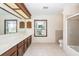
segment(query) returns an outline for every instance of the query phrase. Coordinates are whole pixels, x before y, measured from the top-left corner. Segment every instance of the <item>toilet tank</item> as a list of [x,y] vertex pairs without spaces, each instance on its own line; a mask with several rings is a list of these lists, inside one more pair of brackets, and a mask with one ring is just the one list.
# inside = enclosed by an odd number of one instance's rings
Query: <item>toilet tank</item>
[[57,30],[56,29],[55,34],[56,43],[59,44],[59,40],[62,39],[63,39],[63,30]]

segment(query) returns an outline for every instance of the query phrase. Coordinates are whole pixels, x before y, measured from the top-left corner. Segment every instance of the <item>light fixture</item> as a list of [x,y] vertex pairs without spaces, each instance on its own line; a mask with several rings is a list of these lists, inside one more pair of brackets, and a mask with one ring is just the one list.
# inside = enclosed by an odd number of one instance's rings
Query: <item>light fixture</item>
[[18,8],[16,9],[20,8],[19,7],[13,3],[6,3],[7,5],[14,9]]
[[30,18],[21,10],[14,10],[26,18]]
[[23,3],[4,3],[4,4],[13,10],[21,16],[22,18],[27,19],[31,17],[31,14],[30,13],[27,9]]

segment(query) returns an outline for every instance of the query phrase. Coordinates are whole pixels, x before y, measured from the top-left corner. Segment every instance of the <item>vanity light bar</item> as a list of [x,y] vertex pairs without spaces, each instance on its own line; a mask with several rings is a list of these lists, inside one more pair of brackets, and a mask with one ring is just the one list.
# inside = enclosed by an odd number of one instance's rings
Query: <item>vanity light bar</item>
[[21,10],[14,10],[23,16],[27,18],[30,18]]
[[12,8],[15,9],[17,8],[18,10],[19,8],[16,4],[12,3],[3,3],[6,4]]
[[1,7],[0,8],[1,9],[17,17],[21,19],[22,18],[18,16],[5,9]]
[[[17,13],[23,18],[25,19],[29,19],[31,16],[31,14],[29,13],[25,13],[27,12],[28,12],[27,9],[26,10],[24,6],[23,8],[23,3],[4,3],[4,4],[13,10]],[[24,11],[25,9],[25,12]]]

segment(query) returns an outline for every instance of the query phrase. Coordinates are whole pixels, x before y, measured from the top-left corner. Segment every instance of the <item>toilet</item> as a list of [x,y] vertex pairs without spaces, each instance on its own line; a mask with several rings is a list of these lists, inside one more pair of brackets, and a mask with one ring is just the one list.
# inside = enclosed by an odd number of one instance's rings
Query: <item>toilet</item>
[[63,39],[59,39],[59,46],[62,47],[63,47]]

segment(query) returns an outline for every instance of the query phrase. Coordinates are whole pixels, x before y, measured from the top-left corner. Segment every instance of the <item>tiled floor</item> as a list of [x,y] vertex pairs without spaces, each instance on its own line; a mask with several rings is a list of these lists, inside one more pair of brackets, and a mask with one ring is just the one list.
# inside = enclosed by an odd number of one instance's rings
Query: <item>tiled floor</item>
[[60,45],[55,44],[51,44],[39,43],[35,43],[31,44],[31,45],[25,53],[24,56],[65,56],[65,54],[63,50],[61,50],[63,49],[58,46]]

